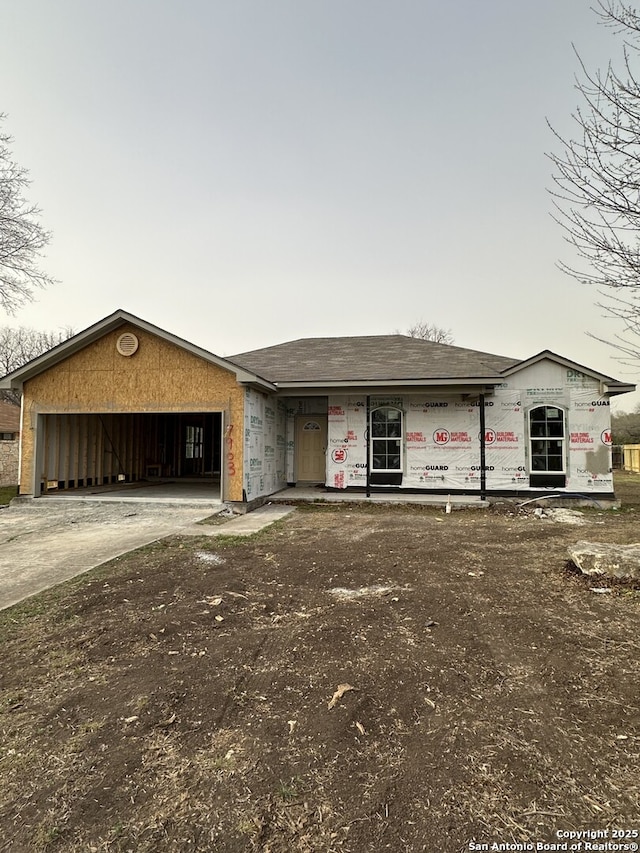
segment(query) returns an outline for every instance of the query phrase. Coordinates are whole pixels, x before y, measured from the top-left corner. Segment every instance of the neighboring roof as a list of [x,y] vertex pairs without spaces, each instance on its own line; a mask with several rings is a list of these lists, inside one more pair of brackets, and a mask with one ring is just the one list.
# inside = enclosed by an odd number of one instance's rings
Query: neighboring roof
[[280,387],[291,384],[350,382],[390,382],[424,380],[499,380],[502,375],[501,371],[518,364],[520,360],[400,335],[309,338],[229,356],[229,360],[262,376]]
[[0,381],[0,389],[20,388],[23,382],[29,379],[74,354],[111,331],[125,325],[133,325],[178,346],[194,355],[234,373],[239,382],[256,385],[264,390],[274,390],[270,383],[241,367],[211,353],[191,343],[122,310],[117,310],[112,314],[65,341],[4,377]]
[[17,433],[20,428],[20,407],[14,404],[4,401],[0,401],[0,433]]

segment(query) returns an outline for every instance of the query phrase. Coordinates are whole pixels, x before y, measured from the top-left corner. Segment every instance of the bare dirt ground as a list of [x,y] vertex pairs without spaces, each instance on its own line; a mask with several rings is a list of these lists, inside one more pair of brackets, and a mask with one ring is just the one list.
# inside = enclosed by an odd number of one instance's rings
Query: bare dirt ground
[[430,508],[311,506],[249,540],[174,538],[140,550],[0,614],[0,851],[50,853],[204,851],[335,852],[470,850],[470,843],[555,842],[557,830],[637,830],[640,804],[639,590],[618,584],[605,594],[567,568],[567,546],[580,539],[628,543],[640,540],[640,478],[629,477],[619,490],[628,505],[621,511],[586,510],[559,520],[508,507],[446,513]]

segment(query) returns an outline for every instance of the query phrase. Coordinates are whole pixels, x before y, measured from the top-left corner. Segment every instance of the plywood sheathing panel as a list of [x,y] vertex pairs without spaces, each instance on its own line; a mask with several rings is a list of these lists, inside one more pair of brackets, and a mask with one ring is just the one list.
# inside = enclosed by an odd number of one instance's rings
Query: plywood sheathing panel
[[[32,493],[34,478],[34,431],[38,413],[76,414],[82,413],[168,412],[221,411],[225,413],[225,424],[234,426],[235,432],[242,434],[245,391],[238,385],[234,373],[204,360],[173,344],[134,326],[124,325],[26,382],[24,386],[25,429],[20,490],[22,494]],[[242,501],[242,442],[236,442],[234,466],[226,472],[227,485],[224,498]],[[138,336],[140,344],[136,353],[129,357],[121,356],[116,349],[116,340],[126,331]],[[78,456],[84,451],[78,446]]]

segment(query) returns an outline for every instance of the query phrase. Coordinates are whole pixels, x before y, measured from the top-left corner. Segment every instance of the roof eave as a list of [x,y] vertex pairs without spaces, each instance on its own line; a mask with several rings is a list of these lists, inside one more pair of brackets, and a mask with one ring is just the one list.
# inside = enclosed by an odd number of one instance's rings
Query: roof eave
[[241,384],[261,391],[266,391],[272,393],[276,393],[278,389],[276,384],[267,381],[260,377],[248,373],[244,373],[241,371],[237,371],[236,374],[237,381]]
[[497,384],[501,384],[501,377],[486,377],[433,378],[427,379],[380,379],[362,380],[358,379],[322,381],[278,381],[274,383],[278,390],[287,390],[311,388],[343,389],[348,390],[354,387],[363,388],[373,387],[377,388],[384,387],[426,387],[433,386],[439,388],[450,386],[487,386],[492,388]]
[[634,384],[618,382],[602,382],[604,393],[609,396],[615,396],[627,393],[632,393],[636,391],[637,386]]

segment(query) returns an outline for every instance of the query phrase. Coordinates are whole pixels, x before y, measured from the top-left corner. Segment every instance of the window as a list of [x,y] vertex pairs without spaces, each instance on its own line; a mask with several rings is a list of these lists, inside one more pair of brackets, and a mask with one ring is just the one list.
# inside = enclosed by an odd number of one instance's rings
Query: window
[[529,412],[530,466],[530,486],[543,486],[562,487],[566,486],[565,449],[565,419],[563,410],[553,406],[540,406]]
[[402,411],[392,408],[379,408],[371,411],[371,437],[370,441],[371,455],[370,461],[372,474],[385,472],[397,474],[402,471],[402,438],[403,432]]
[[0,441],[11,441],[15,440],[15,433],[9,432],[0,432]]
[[203,455],[204,428],[198,426],[186,425],[185,455],[186,459],[201,459]]

